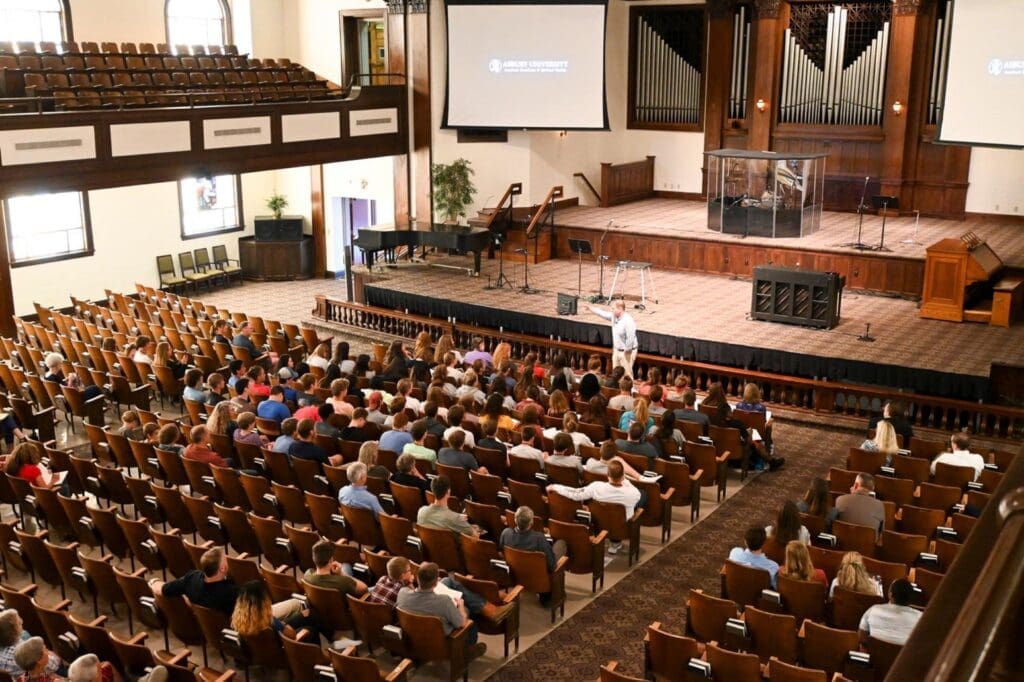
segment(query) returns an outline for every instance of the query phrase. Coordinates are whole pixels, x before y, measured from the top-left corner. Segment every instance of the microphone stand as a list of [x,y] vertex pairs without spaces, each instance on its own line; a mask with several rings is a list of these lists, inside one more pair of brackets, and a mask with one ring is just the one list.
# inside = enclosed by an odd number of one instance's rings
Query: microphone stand
[[613,221],[609,221],[599,241],[599,253],[598,257],[599,265],[599,291],[596,297],[592,298],[592,302],[597,303],[605,303],[608,299],[605,298],[603,294],[603,279],[604,263],[607,257],[603,255],[603,245],[606,238],[607,234],[613,223]]
[[858,215],[858,225],[856,241],[839,245],[860,250],[870,250],[872,247],[862,242],[862,236],[863,214],[865,208],[864,201],[870,176],[865,176],[862,192],[857,211]]

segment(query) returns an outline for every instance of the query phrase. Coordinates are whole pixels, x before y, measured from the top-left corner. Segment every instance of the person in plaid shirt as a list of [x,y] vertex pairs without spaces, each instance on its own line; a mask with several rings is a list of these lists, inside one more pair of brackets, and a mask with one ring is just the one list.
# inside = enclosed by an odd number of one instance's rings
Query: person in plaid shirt
[[412,587],[414,583],[414,573],[408,558],[398,556],[389,560],[387,564],[387,575],[381,577],[368,593],[367,602],[385,604],[395,609],[398,594],[402,587]]

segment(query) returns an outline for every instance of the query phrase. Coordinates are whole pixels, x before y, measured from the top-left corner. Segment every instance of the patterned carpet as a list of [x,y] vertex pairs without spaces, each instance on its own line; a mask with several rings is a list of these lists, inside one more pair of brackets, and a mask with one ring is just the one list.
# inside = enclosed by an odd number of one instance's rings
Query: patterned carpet
[[[579,207],[562,209],[556,212],[556,225],[603,229],[611,219],[620,231],[642,234],[672,235],[690,238],[727,241],[733,238],[707,229],[707,203],[674,199],[649,199],[611,208]],[[915,240],[915,218],[911,216],[889,217],[886,222],[885,243],[893,251],[872,254],[925,259],[925,246],[943,238],[957,238],[965,232],[972,231],[985,240],[1007,265],[1018,267],[1024,266],[1024,235],[1020,216],[969,217],[963,221],[921,217],[917,227],[916,244],[902,243],[906,240]],[[858,216],[854,213],[825,211],[822,216],[822,227],[817,233],[800,238],[775,239],[758,237],[746,237],[744,243],[847,253],[851,250],[838,246],[856,239]],[[881,237],[882,217],[867,213],[863,220],[862,242],[875,245]]]
[[778,422],[775,429],[778,452],[786,457],[786,466],[781,472],[759,475],[706,519],[647,562],[636,568],[630,575],[499,670],[490,680],[497,682],[522,682],[536,680],[594,680],[600,665],[618,659],[621,673],[643,676],[643,638],[647,625],[659,620],[669,632],[684,632],[686,597],[690,588],[702,589],[717,597],[719,593],[719,570],[731,547],[742,543],[743,530],[751,523],[768,524],[783,501],[800,496],[814,477],[824,475],[830,467],[844,460],[848,447],[859,444],[863,437],[837,430]]

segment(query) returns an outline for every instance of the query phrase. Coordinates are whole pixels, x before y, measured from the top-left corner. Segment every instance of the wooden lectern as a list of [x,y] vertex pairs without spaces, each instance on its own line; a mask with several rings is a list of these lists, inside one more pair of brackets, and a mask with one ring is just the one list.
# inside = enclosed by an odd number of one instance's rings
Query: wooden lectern
[[1004,267],[1002,261],[987,244],[971,232],[959,238],[942,239],[927,248],[923,292],[920,316],[924,318],[962,322],[966,321],[979,322],[1000,326],[1009,326],[1019,310],[1024,284],[1018,280],[998,279]]

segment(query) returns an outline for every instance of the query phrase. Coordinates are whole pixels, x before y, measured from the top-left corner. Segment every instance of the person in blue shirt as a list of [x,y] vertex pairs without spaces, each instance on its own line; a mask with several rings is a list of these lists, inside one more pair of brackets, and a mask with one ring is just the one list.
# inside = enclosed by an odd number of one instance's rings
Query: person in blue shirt
[[184,380],[185,386],[183,390],[183,397],[184,399],[202,403],[206,401],[206,395],[201,388],[202,382],[202,372],[197,369],[189,369],[184,376]]
[[405,445],[414,441],[407,429],[408,421],[408,417],[404,410],[394,414],[392,429],[381,434],[379,441],[379,449],[400,453],[403,451]]
[[283,367],[277,372],[278,380],[278,384],[284,391],[285,400],[294,404],[297,404],[297,392],[289,385],[293,378],[292,373],[294,371],[287,367]]
[[763,546],[766,541],[767,537],[764,527],[752,526],[746,532],[744,538],[745,548],[734,547],[729,554],[729,560],[736,563],[768,571],[770,575],[770,582],[773,589],[777,586],[776,580],[779,567],[776,562],[766,557],[763,552]]
[[298,420],[292,417],[290,417],[281,422],[281,433],[274,442],[272,449],[273,451],[287,454],[292,444],[296,442],[294,435],[298,424]]
[[245,376],[245,367],[243,361],[235,359],[229,363],[229,377],[227,382],[229,387],[234,388],[238,380],[239,380]]
[[269,398],[260,402],[257,408],[257,416],[261,418],[272,419],[279,424],[291,416],[289,409],[284,403],[285,398],[282,386],[274,386],[271,389]]
[[340,504],[353,508],[373,510],[375,518],[384,511],[377,497],[366,488],[367,477],[367,466],[359,461],[348,465],[347,474],[350,484],[340,490],[338,498]]

